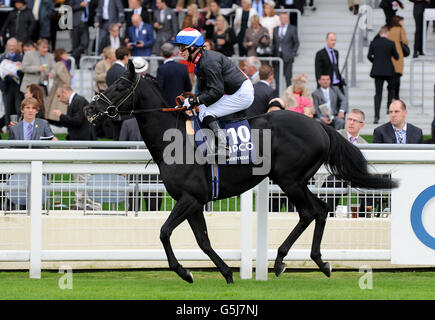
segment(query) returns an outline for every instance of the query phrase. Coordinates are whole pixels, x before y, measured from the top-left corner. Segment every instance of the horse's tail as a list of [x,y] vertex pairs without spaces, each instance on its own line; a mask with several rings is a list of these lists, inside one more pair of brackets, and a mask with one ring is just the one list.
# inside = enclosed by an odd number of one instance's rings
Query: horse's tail
[[389,177],[379,174],[373,174],[368,172],[368,163],[361,151],[355,146],[349,142],[338,132],[329,126],[323,125],[324,128],[330,139],[330,147],[328,157],[326,163],[332,174],[340,179],[349,181],[353,187],[376,189],[390,189],[398,187],[398,183]]

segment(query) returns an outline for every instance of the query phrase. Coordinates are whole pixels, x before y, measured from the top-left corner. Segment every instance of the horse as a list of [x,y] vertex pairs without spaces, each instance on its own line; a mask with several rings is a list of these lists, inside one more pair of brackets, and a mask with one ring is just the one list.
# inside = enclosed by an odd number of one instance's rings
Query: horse
[[[220,178],[219,200],[239,195],[255,186],[267,177],[279,186],[296,208],[299,215],[298,223],[278,249],[274,265],[274,271],[277,277],[285,271],[285,265],[283,260],[296,240],[314,220],[315,226],[310,257],[327,277],[331,276],[332,269],[329,263],[322,260],[320,247],[328,213],[327,205],[310,191],[307,185],[310,179],[324,163],[332,175],[348,181],[355,187],[374,189],[391,189],[397,187],[397,182],[388,177],[369,172],[367,161],[359,149],[344,138],[334,129],[302,114],[287,110],[279,110],[247,119],[252,129],[262,131],[270,129],[270,170],[260,175],[253,175],[254,164],[229,165],[219,166]],[[168,260],[169,268],[189,283],[193,283],[193,274],[179,263],[173,251],[170,240],[173,230],[187,219],[200,249],[210,258],[228,283],[233,283],[232,269],[221,259],[211,246],[203,213],[204,205],[212,199],[211,193],[212,185],[209,166],[199,163],[167,163],[163,160],[165,149],[171,142],[164,138],[165,131],[177,128],[182,134],[185,142],[187,138],[185,122],[186,116],[183,108],[169,108],[154,78],[135,73],[134,66],[131,60],[124,75],[102,93],[96,95],[85,109],[86,118],[94,124],[104,117],[113,117],[128,113],[136,117],[142,137],[154,161],[158,165],[161,177],[168,193],[177,202],[162,227],[159,234]]]

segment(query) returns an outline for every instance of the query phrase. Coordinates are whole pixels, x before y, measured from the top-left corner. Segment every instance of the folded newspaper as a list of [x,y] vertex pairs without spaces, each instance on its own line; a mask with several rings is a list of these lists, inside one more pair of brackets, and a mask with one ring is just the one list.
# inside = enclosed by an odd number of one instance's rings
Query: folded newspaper
[[4,59],[0,64],[0,76],[3,80],[9,73],[17,74],[16,73],[18,69],[18,65],[14,62],[10,60],[6,59]]

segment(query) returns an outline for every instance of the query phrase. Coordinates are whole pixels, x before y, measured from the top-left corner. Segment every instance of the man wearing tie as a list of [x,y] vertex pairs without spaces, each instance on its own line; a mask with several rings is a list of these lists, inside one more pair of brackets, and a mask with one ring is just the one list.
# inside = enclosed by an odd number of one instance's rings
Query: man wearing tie
[[[275,27],[273,31],[273,38],[274,56],[282,58],[284,63],[284,75],[286,82],[286,87],[291,86],[292,70],[292,66],[293,62],[298,50],[299,46],[299,42],[297,33],[297,29],[289,23],[289,17],[288,13],[280,13],[280,26]],[[279,72],[276,72],[275,79],[277,86],[277,91],[280,92],[279,85]],[[276,61],[274,64],[274,70],[279,70],[279,65]]]
[[321,75],[329,74],[333,86],[337,86],[344,95],[343,81],[339,69],[339,52],[335,49],[336,41],[336,34],[333,32],[328,32],[326,38],[326,43],[325,47],[317,52],[315,58],[315,69],[316,79],[319,79]]
[[256,9],[258,17],[261,18],[263,17],[263,12],[264,0],[253,0],[252,3],[252,8]]
[[49,124],[46,120],[40,118],[36,118],[40,108],[39,103],[35,98],[25,98],[21,104],[21,111],[23,116],[23,120],[14,125],[10,129],[9,140],[57,140],[52,131]]
[[174,10],[168,7],[165,0],[156,0],[156,4],[157,10],[154,10],[153,16],[154,18],[154,22],[153,26],[156,32],[156,39],[155,43],[153,47],[153,54],[158,55],[160,54],[160,49],[163,44],[167,42],[171,42],[174,40],[179,28],[177,15]]
[[151,25],[143,22],[141,16],[138,14],[133,14],[132,18],[132,25],[128,29],[128,39],[126,39],[128,49],[131,49],[131,56],[150,56],[151,54],[152,47],[155,41],[153,33],[153,29]]
[[89,0],[67,0],[67,5],[71,6],[73,11],[73,18],[72,41],[73,47],[72,56],[74,57],[77,68],[80,68],[80,58],[81,56],[88,46],[89,40],[88,22],[89,18],[89,9],[88,4]]
[[407,111],[405,103],[399,99],[394,101],[390,104],[389,111],[390,121],[376,128],[375,129],[373,135],[373,143],[407,144],[420,144],[424,142],[422,130],[406,121]]
[[364,127],[365,123],[365,115],[363,111],[359,109],[352,109],[346,119],[345,128],[337,131],[352,144],[365,144],[368,142],[359,135],[360,130]]

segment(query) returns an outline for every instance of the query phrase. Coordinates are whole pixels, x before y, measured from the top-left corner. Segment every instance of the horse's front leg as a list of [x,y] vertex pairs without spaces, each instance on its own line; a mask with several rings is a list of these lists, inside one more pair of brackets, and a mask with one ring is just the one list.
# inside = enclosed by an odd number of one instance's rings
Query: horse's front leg
[[192,210],[198,210],[197,206],[200,206],[198,202],[193,198],[189,196],[182,196],[177,202],[170,214],[168,218],[163,225],[160,232],[160,239],[162,243],[167,256],[168,261],[170,269],[174,271],[184,280],[190,283],[194,282],[193,281],[193,276],[189,271],[182,267],[176,258],[171,245],[170,241],[170,237],[174,229],[186,219],[192,212]]

